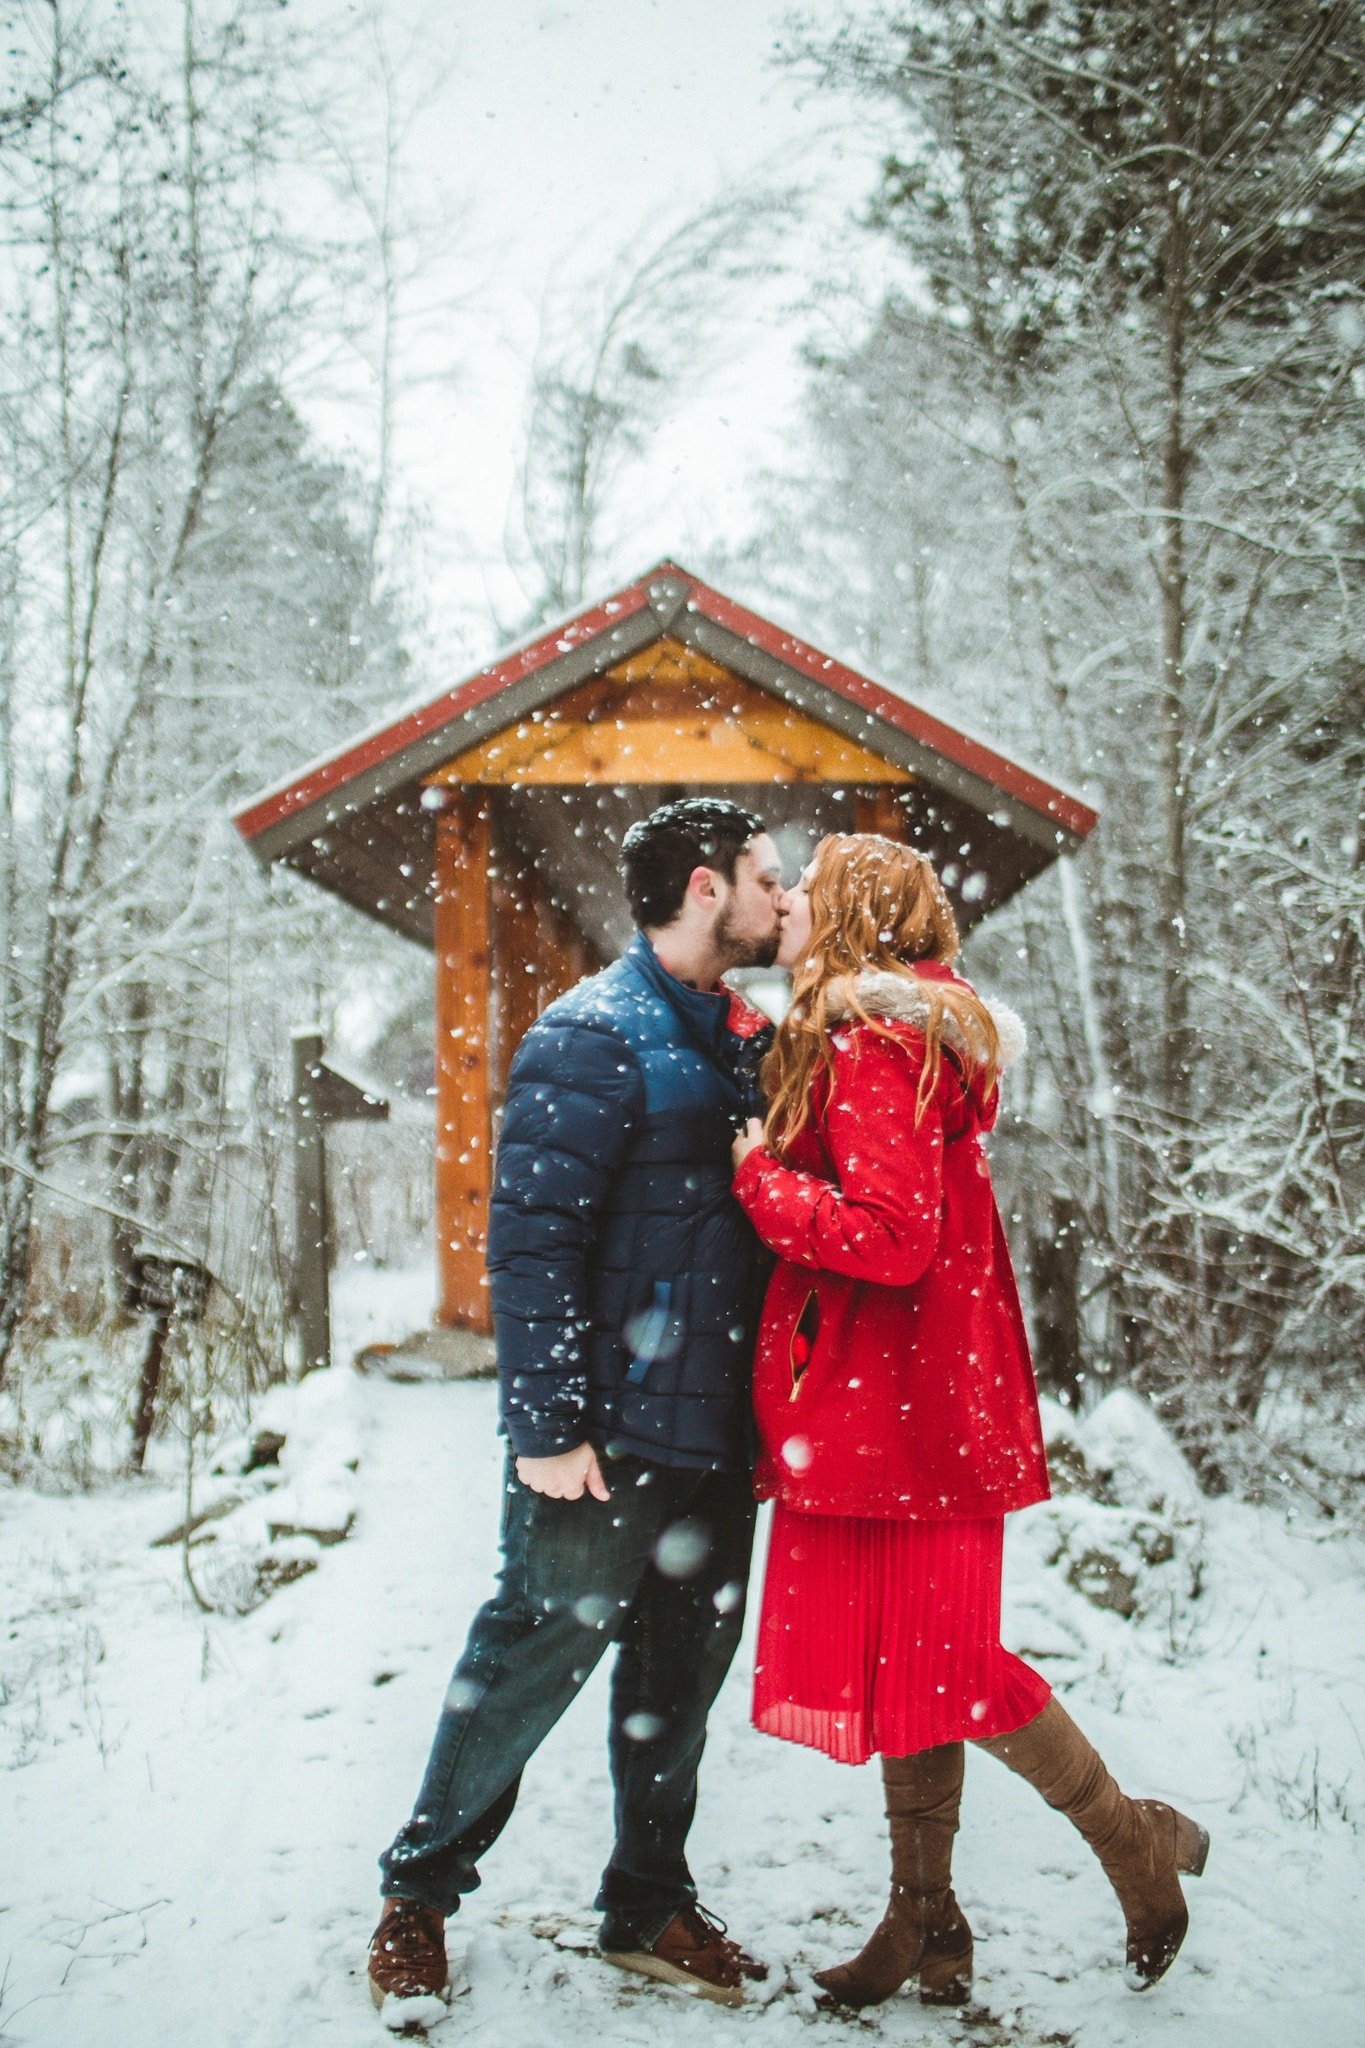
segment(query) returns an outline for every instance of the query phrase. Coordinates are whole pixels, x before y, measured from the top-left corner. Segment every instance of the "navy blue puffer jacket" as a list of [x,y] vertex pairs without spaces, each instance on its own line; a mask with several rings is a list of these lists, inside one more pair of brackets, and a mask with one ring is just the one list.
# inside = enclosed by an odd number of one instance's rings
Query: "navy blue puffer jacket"
[[731,1139],[746,1115],[761,1113],[756,1065],[772,1034],[766,1020],[727,994],[695,991],[666,971],[646,939],[638,933],[621,959],[550,1006],[527,1033],[512,1064],[493,1187],[488,1248],[503,1424],[517,1455],[549,1456],[588,1441],[667,1465],[736,1469],[749,1461],[751,1356],[766,1256],[732,1194]]

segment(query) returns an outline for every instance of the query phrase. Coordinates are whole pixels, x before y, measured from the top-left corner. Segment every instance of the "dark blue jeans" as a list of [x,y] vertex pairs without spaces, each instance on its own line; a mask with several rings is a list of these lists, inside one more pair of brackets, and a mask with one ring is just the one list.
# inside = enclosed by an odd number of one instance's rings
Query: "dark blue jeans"
[[604,1947],[651,1943],[695,1890],[684,1854],[709,1710],[729,1667],[741,1632],[755,1512],[748,1476],[662,1467],[625,1457],[602,1462],[611,1500],[560,1501],[539,1495],[519,1483],[509,1458],[505,1487],[498,1590],[477,1614],[449,1687],[414,1815],[381,1858],[383,1895],[411,1898],[450,1914],[478,1883],[477,1861],[501,1833],[514,1807],[523,1769],[613,1641],[618,1645],[611,1689],[609,1749],[615,1797],[616,1840],[597,1898]]

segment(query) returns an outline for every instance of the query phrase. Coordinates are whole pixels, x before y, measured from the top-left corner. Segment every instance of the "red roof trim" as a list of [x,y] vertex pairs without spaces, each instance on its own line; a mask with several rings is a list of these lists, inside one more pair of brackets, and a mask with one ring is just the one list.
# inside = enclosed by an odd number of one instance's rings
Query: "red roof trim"
[[1086,836],[1098,822],[1098,812],[984,745],[765,620],[688,575],[694,605],[704,616],[799,672],[872,713],[960,767],[992,783],[1031,808],[1053,818],[1080,838]]
[[476,676],[305,770],[300,777],[260,799],[234,818],[239,831],[248,842],[283,819],[304,809],[488,699],[508,685],[540,669],[578,645],[597,638],[648,606],[648,585],[657,579],[657,570],[649,575],[479,672]]
[[664,576],[686,585],[692,606],[715,624],[908,735],[922,745],[1083,838],[1095,827],[1099,815],[1083,802],[707,586],[673,562],[665,561],[609,598],[495,662],[464,683],[308,767],[298,778],[272,790],[234,817],[237,828],[248,841],[326,797],[524,677],[637,615],[649,604],[649,589]]

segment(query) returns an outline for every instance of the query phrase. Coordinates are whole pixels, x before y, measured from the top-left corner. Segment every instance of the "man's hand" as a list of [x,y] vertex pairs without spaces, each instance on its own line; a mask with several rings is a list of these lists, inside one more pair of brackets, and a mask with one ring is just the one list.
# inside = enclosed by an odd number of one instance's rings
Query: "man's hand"
[[586,1489],[598,1501],[607,1502],[611,1496],[602,1474],[594,1447],[588,1442],[568,1452],[548,1457],[517,1457],[516,1463],[517,1478],[533,1491],[549,1497],[570,1500],[580,1499]]
[[754,1117],[750,1117],[743,1132],[736,1135],[732,1145],[732,1163],[736,1173],[744,1161],[752,1151],[762,1148],[765,1142],[764,1127],[761,1121]]

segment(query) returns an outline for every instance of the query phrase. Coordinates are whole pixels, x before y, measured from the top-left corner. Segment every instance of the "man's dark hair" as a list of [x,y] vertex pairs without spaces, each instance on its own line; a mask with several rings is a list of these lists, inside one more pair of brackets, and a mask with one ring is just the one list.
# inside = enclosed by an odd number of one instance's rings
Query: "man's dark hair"
[[632,917],[639,928],[663,928],[672,922],[683,906],[689,877],[697,866],[706,866],[733,883],[738,856],[765,827],[759,816],[726,799],[687,798],[663,806],[630,827],[622,843],[620,863]]

